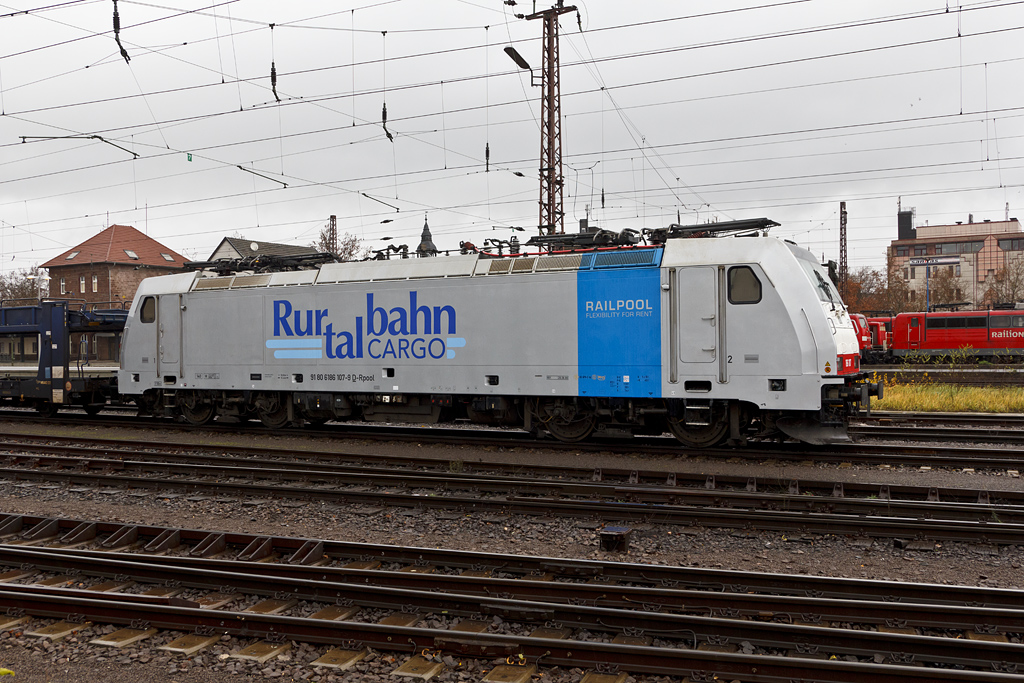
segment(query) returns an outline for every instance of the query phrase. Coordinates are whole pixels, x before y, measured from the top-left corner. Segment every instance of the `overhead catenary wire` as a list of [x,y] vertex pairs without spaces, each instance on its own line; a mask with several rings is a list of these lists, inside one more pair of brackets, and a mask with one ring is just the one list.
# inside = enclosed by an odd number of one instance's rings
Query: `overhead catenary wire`
[[[731,69],[723,71],[707,72],[700,74],[695,74],[673,77],[640,83],[630,83],[619,86],[619,88],[631,88],[640,85],[649,85],[657,83],[663,83],[672,80],[676,80],[689,78],[693,78],[699,75],[712,75],[735,71],[738,69]],[[216,114],[208,114],[198,117],[190,117],[183,119],[179,119],[176,121],[193,120],[200,120],[221,115],[229,112],[221,112]],[[805,59],[791,60],[784,62],[775,62],[772,66],[783,64],[788,64],[817,58],[803,58]],[[993,32],[1003,32],[1013,30],[1020,30],[1024,27],[1010,27],[997,30]],[[427,83],[414,86],[400,86],[400,89],[405,89],[409,87],[422,87]],[[761,64],[760,66],[744,67],[738,70],[744,70],[748,68],[761,68]],[[307,104],[315,101],[311,99],[306,99]],[[366,94],[371,94],[376,90],[369,90]],[[458,80],[472,80],[468,78]],[[945,38],[941,38],[937,40],[945,40]],[[287,104],[298,104],[296,103],[284,103]],[[845,54],[854,54],[852,53],[842,53]],[[862,52],[859,50],[854,52]]]
[[[488,101],[487,105],[488,105],[485,109],[485,113],[486,111],[489,118],[490,110],[490,104]],[[246,140],[242,140],[244,141],[240,141],[236,144],[246,144],[250,141]],[[443,144],[445,149],[447,149],[447,140],[443,140]],[[446,107],[442,107],[442,114],[443,116],[445,111],[446,113]],[[446,163],[444,165],[446,171],[448,165],[446,159]],[[444,128],[447,133],[448,128],[445,124]],[[485,83],[489,83],[489,80],[485,80]],[[489,123],[485,124],[489,127]],[[407,120],[404,118],[400,120]],[[994,123],[994,118],[993,120],[993,125]],[[279,140],[280,138],[282,136],[279,136]],[[135,55],[136,57],[139,55]],[[353,88],[353,92],[354,94],[354,90]],[[353,97],[353,101],[354,103],[354,99]],[[140,145],[140,149],[142,148]],[[485,153],[485,157],[486,159],[486,155]],[[454,127],[453,130],[455,130]]]
[[[663,84],[675,81],[737,73],[757,69],[792,65],[820,60],[874,53],[885,50],[917,47],[957,39],[950,36],[940,36],[935,38],[824,54],[785,60],[694,73],[657,79],[637,80],[615,86],[618,90]],[[700,44],[616,55],[590,60],[593,64],[667,54],[674,52],[703,48],[710,45]],[[70,107],[120,101],[131,96],[119,96],[76,103],[67,103],[57,106],[26,109],[13,113],[25,114]],[[371,65],[381,60],[371,60],[355,64],[353,58],[353,64],[311,68],[288,72],[290,76],[306,75],[332,69]],[[400,56],[396,59],[405,59],[439,55],[476,49],[480,46],[472,46]],[[1002,27],[976,33],[970,36],[979,38],[1009,32],[1023,30],[1023,25]],[[393,91],[436,86],[437,80],[390,87]],[[354,86],[352,92],[341,95],[326,95],[319,98],[304,98],[305,103],[354,96]],[[484,74],[448,79],[448,83],[464,82],[485,78]],[[212,83],[157,92],[180,92],[201,88],[215,87]],[[381,92],[381,88],[372,88],[360,93],[365,96]],[[519,72],[512,70],[494,74],[495,78],[506,76]],[[563,69],[578,66],[582,63],[562,64]],[[243,82],[254,83],[258,78],[242,78]],[[744,38],[728,43],[744,42],[751,39]],[[524,93],[524,101],[531,99]]]
[[[732,142],[740,142],[747,146],[751,144],[762,144],[774,137],[784,138],[795,135],[840,134],[845,131],[863,134],[865,129],[910,123],[917,125],[956,125],[961,122],[956,121],[957,114],[926,117],[909,117],[905,118],[845,125],[782,131],[766,132],[740,136],[732,136],[691,141],[684,143],[673,143],[659,146],[660,148],[669,149],[676,147],[696,146]],[[1022,108],[1012,108],[988,113],[1002,113],[1005,118],[1014,116]],[[61,173],[53,172],[30,177],[46,177]],[[617,150],[608,150],[602,145],[602,154],[612,153]],[[618,152],[631,152],[634,148],[621,148]],[[82,168],[98,168],[108,164],[105,163]],[[204,149],[214,149],[226,145],[215,145]],[[12,179],[4,182],[14,182],[19,179]],[[822,139],[819,135],[816,139]],[[968,112],[968,116],[973,114]]]

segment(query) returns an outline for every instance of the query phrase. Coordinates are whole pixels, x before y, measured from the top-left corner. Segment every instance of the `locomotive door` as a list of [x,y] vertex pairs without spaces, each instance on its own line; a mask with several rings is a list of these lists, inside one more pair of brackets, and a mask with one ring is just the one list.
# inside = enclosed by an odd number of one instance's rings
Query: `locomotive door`
[[912,316],[908,322],[908,340],[909,348],[914,349],[918,348],[921,341],[923,322],[922,318],[918,316]]
[[157,317],[158,331],[157,349],[158,365],[158,374],[163,375],[173,374],[177,376],[179,372],[181,329],[180,295],[176,294],[160,295],[158,302],[158,313]]
[[679,363],[713,363],[718,355],[717,344],[718,333],[717,328],[717,281],[715,269],[709,267],[677,268],[675,286],[672,290],[676,296],[678,313],[674,325],[678,343],[677,351]]

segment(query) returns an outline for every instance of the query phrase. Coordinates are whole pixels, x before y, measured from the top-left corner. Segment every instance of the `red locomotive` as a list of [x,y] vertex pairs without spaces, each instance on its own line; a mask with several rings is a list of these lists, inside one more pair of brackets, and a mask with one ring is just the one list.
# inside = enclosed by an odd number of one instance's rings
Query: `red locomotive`
[[905,357],[926,358],[956,354],[967,354],[973,357],[997,360],[1019,360],[1024,354],[1024,310],[994,310],[986,311],[942,312],[928,313],[921,312],[901,313],[895,316],[867,319],[872,343],[865,349],[862,345],[862,356],[865,362],[886,362]]
[[871,334],[868,319],[862,314],[855,313],[850,316],[858,342],[858,345],[863,359],[865,352],[871,348]]

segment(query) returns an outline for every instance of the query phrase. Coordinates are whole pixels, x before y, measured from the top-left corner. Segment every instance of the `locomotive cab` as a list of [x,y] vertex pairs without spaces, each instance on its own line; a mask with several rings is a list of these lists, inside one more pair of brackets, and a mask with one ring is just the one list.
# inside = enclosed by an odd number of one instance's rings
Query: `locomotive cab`
[[732,239],[669,240],[662,265],[665,275],[668,374],[663,394],[669,398],[669,427],[682,442],[698,447],[782,434],[807,442],[824,443],[846,440],[846,417],[878,392],[877,387],[861,387],[859,346],[852,320],[827,274],[808,251],[773,238],[749,237]]

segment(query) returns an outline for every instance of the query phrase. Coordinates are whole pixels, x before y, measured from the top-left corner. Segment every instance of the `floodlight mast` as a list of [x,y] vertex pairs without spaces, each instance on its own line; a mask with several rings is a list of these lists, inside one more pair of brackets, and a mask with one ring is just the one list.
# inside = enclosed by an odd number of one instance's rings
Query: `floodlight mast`
[[[564,234],[563,187],[561,130],[558,16],[578,10],[575,6],[563,6],[563,0],[557,0],[556,6],[522,17],[528,20],[543,19],[543,48],[541,74],[542,102],[541,115],[540,192],[539,235]],[[513,48],[504,49],[520,68],[531,71],[531,84],[533,84],[533,73],[528,63]]]

